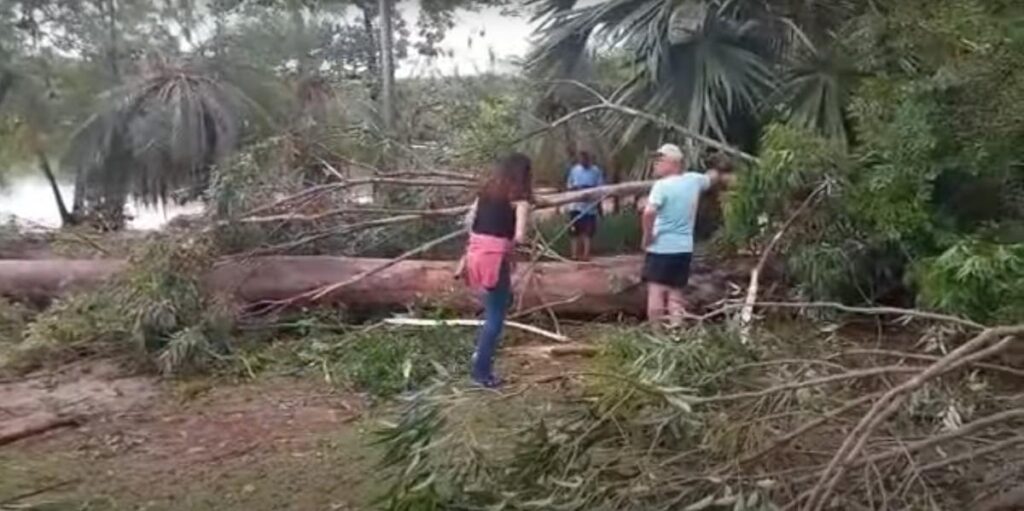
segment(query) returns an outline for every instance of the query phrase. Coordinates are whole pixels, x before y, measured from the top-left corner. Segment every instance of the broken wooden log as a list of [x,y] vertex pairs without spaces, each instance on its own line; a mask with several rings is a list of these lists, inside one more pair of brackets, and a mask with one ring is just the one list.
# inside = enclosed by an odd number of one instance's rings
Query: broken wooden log
[[[557,314],[588,316],[615,314],[643,315],[645,299],[640,280],[642,256],[620,256],[586,263],[564,262],[544,262],[536,265],[527,279],[522,278],[529,265],[519,264],[513,280],[519,310],[546,310],[548,305]],[[225,260],[214,266],[205,282],[210,291],[227,295],[240,305],[280,301],[347,279],[387,262],[383,259],[324,256],[267,256],[243,260]],[[454,276],[456,261],[405,260],[327,296],[318,304],[341,304],[352,310],[406,310],[411,304],[428,303],[464,312],[475,312],[479,307],[479,297]],[[119,260],[0,260],[0,296],[23,301],[46,301],[75,291],[93,288],[125,268],[126,262]],[[743,282],[751,265],[747,260],[717,263],[698,257],[693,264],[687,295],[691,308],[697,310],[725,298],[733,287],[730,283]]]

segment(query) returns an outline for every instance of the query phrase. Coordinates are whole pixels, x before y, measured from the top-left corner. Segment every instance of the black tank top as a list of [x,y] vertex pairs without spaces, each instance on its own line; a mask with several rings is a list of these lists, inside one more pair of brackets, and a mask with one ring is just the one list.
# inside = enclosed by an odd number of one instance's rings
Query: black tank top
[[478,199],[476,214],[472,228],[473,233],[513,239],[515,235],[515,208],[508,200],[495,200],[482,197]]

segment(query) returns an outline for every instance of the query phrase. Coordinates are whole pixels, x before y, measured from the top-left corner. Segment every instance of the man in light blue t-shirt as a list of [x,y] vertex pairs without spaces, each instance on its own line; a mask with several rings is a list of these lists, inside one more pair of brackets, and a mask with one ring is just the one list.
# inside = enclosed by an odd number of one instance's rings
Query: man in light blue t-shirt
[[694,246],[693,237],[697,210],[701,194],[717,184],[732,178],[714,168],[703,174],[685,170],[685,157],[677,145],[665,144],[655,154],[654,173],[659,179],[653,186],[643,213],[643,243],[646,253],[642,276],[648,287],[648,319],[658,325],[667,318],[675,325],[682,319],[684,312],[683,289],[688,281]]
[[[572,239],[572,258],[579,261],[586,261],[590,259],[591,241],[596,231],[601,204],[594,202],[571,203],[567,208],[569,214],[570,232]],[[579,151],[578,162],[569,170],[566,186],[568,191],[597,187],[604,184],[603,174],[600,168],[592,162],[591,154],[586,151]]]

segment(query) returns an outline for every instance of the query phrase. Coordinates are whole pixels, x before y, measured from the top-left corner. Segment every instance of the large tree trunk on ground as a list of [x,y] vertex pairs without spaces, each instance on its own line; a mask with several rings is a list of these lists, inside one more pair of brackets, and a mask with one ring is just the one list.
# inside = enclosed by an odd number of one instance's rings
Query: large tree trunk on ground
[[[548,303],[559,314],[594,316],[619,313],[642,315],[646,299],[639,278],[642,259],[638,255],[595,260],[591,263],[545,262],[531,268],[526,262],[518,265],[513,281],[516,286],[515,304],[519,310],[536,309]],[[269,256],[245,261],[224,262],[213,269],[207,281],[212,290],[229,294],[240,304],[249,304],[288,299],[308,291],[351,278],[386,261],[379,259],[320,256]],[[355,310],[404,310],[411,304],[429,302],[465,312],[475,312],[478,307],[477,296],[453,277],[454,261],[408,260],[339,290],[329,300]],[[76,290],[94,287],[125,267],[125,262],[117,260],[70,261],[66,260],[0,260],[0,296],[39,302]],[[750,266],[747,262],[713,266],[698,259],[694,265],[687,295],[696,309],[722,299],[729,290],[728,281],[742,282]]]

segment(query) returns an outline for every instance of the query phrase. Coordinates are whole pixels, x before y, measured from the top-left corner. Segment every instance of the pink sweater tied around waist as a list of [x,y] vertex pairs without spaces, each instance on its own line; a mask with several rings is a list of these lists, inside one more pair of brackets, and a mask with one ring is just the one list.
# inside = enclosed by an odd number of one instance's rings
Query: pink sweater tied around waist
[[512,240],[505,238],[481,234],[470,233],[465,260],[465,274],[468,285],[474,289],[483,290],[492,289],[496,287],[499,281],[502,264],[513,253],[514,245]]

